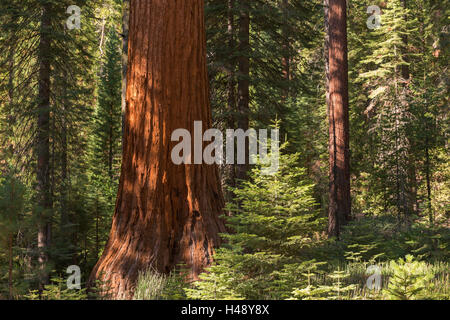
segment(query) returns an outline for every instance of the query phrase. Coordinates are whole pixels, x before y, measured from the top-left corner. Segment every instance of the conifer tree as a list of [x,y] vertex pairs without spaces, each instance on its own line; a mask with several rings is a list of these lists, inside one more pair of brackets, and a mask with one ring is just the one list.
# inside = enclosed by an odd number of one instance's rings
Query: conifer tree
[[[89,105],[92,101],[92,69],[90,65],[91,54],[92,26],[90,22],[92,6],[95,1],[76,1],[31,0],[27,1],[0,1],[2,28],[4,35],[1,39],[0,46],[8,55],[0,55],[0,66],[6,64],[11,67],[5,70],[1,85],[2,93],[7,93],[10,99],[7,116],[15,120],[10,122],[8,131],[12,132],[5,144],[10,146],[14,166],[23,179],[33,191],[33,209],[37,231],[37,240],[30,244],[30,251],[36,252],[41,288],[48,280],[49,262],[59,255],[56,248],[51,245],[57,234],[55,224],[59,222],[59,217],[55,213],[58,207],[65,208],[66,197],[68,186],[67,178],[72,168],[67,160],[71,154],[77,154],[82,160],[84,138],[82,132],[89,114]],[[69,16],[66,12],[69,5],[83,6],[85,17],[82,30],[67,30],[66,21]],[[78,144],[71,144],[72,139],[77,140]],[[4,79],[8,79],[8,86],[4,85]]]
[[116,30],[111,28],[107,37],[104,61],[101,71],[98,98],[98,107],[96,113],[96,118],[95,127],[93,133],[95,137],[95,150],[94,152],[97,156],[96,161],[103,166],[103,171],[112,181],[118,177],[118,167],[121,151],[121,68],[119,63],[121,59],[120,48],[120,42]]
[[371,124],[369,129],[375,136],[377,148],[374,167],[384,184],[383,188],[387,191],[387,202],[396,208],[398,215],[411,216],[411,205],[413,194],[409,187],[412,183],[409,174],[411,164],[410,152],[412,137],[410,130],[414,119],[410,105],[411,97],[409,86],[404,84],[409,80],[405,79],[406,73],[404,66],[408,65],[407,58],[409,54],[406,46],[405,37],[415,30],[416,19],[405,20],[408,10],[403,7],[400,1],[389,1],[382,16],[383,22],[380,28],[373,31],[374,37],[371,43],[372,54],[362,60],[362,64],[369,67],[369,71],[361,73],[360,77],[365,81],[369,89],[369,97],[371,101]]
[[193,289],[188,291],[188,296],[195,299],[231,299],[235,298],[256,299],[279,299],[288,298],[296,284],[295,279],[302,273],[305,266],[311,263],[308,251],[316,242],[314,234],[325,230],[325,220],[319,217],[315,201],[312,195],[313,185],[306,176],[306,170],[297,166],[299,154],[280,154],[280,170],[273,175],[262,175],[263,166],[258,165],[250,170],[250,180],[243,183],[242,188],[234,188],[238,205],[231,204],[228,209],[232,211],[232,215],[226,218],[232,233],[223,235],[226,240],[224,245],[215,256],[216,264],[211,267],[201,276],[202,282],[197,284]]

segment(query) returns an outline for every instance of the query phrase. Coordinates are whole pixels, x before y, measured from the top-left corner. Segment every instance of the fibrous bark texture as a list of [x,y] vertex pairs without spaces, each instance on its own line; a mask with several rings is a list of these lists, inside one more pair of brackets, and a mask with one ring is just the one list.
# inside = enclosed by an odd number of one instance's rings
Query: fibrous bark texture
[[328,107],[329,123],[329,144],[330,164],[329,177],[330,175],[329,204],[329,225],[328,232],[330,236],[339,236],[341,226],[347,222],[350,218],[351,207],[350,194],[349,137],[349,108],[348,85],[348,67],[346,11],[346,0],[329,0],[329,103]]
[[218,216],[223,213],[224,204],[217,167],[213,165],[175,165],[171,159],[171,150],[179,142],[171,142],[171,135],[174,130],[181,128],[189,130],[193,136],[194,121],[202,121],[204,130],[211,127],[211,120],[206,63],[206,47],[203,0],[131,0],[130,11],[129,39],[124,147],[122,169],[111,233],[103,254],[92,273],[91,280],[100,279],[109,286],[112,299],[131,299],[138,273],[151,267],[160,272],[168,273],[179,263],[185,264],[194,279],[211,263],[214,249],[220,242],[219,232],[226,232],[223,223]]

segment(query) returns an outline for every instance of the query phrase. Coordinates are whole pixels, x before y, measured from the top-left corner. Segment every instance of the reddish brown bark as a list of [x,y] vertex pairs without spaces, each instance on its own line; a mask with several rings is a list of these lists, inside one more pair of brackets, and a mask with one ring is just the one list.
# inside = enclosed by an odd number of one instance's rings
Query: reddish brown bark
[[349,109],[348,86],[348,66],[347,45],[346,4],[346,0],[329,0],[329,94],[329,103],[328,107],[329,123],[329,143],[330,165],[329,174],[330,178],[329,197],[329,225],[328,230],[329,236],[335,236],[339,237],[341,226],[347,222],[350,218],[351,207],[350,194],[349,138]]
[[111,233],[103,254],[92,273],[91,280],[98,279],[109,282],[112,297],[118,299],[131,299],[138,272],[152,267],[161,272],[169,273],[177,264],[184,263],[191,271],[193,279],[211,263],[214,249],[220,242],[219,233],[226,231],[219,216],[223,211],[224,204],[217,167],[210,165],[175,165],[170,158],[172,148],[179,142],[171,142],[171,133],[178,128],[188,129],[193,136],[194,121],[202,121],[204,130],[211,127],[211,120],[206,63],[206,47],[203,0],[130,0],[130,14],[127,83],[127,104],[125,122],[123,163],[116,206]]

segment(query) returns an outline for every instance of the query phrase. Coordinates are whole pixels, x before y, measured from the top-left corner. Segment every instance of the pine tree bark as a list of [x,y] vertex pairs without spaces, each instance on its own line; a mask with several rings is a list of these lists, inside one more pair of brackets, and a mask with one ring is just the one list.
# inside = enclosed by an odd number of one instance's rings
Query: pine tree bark
[[175,129],[184,128],[193,133],[194,121],[202,121],[204,130],[211,127],[211,116],[206,61],[206,45],[203,0],[168,1],[164,0],[130,0],[130,24],[127,81],[127,105],[124,138],[124,150],[121,176],[112,227],[108,242],[102,256],[92,272],[90,282],[99,279],[108,283],[112,299],[132,299],[135,282],[139,272],[151,268],[166,274],[182,262],[190,271],[191,278],[196,279],[206,266],[211,264],[214,250],[220,243],[219,233],[226,231],[219,215],[223,213],[224,204],[217,165],[175,165],[170,158],[171,150],[178,142],[171,142],[171,135]]
[[[69,249],[71,247],[71,242],[72,227],[69,227],[70,223],[68,205],[69,184],[68,173],[68,127],[66,115],[68,108],[67,92],[66,87],[63,87],[62,111],[61,120],[61,172],[60,195],[60,233],[65,236],[63,243],[63,245],[68,247],[62,248],[65,250],[69,250],[72,256],[73,251]],[[63,71],[63,77],[67,80],[67,73]]]
[[50,60],[51,48],[49,36],[51,31],[51,21],[50,4],[45,4],[42,9],[40,32],[39,55],[39,65],[38,101],[37,116],[38,114],[36,141],[35,145],[37,158],[37,192],[38,202],[40,209],[38,220],[38,260],[40,271],[39,281],[41,291],[48,280],[48,274],[46,270],[46,266],[48,259],[47,249],[50,243],[50,224],[48,216],[49,212],[52,208],[50,173],[50,77],[51,67]]
[[329,107],[329,151],[330,159],[329,174],[330,178],[329,195],[329,220],[328,233],[330,237],[339,237],[341,228],[346,222],[350,220],[351,209],[350,192],[349,137],[349,109],[348,86],[348,58],[347,43],[346,0],[329,0]]
[[[68,182],[68,123],[66,114],[68,109],[69,104],[67,90],[66,86],[63,86],[62,91],[62,100],[61,131],[61,179],[60,200],[61,220],[60,224],[60,228],[61,234],[67,234],[67,227],[69,223],[68,210],[67,199],[69,185]],[[63,79],[68,79],[68,75],[66,70],[61,72],[61,74]],[[64,34],[68,33],[67,32],[66,26],[64,26]]]

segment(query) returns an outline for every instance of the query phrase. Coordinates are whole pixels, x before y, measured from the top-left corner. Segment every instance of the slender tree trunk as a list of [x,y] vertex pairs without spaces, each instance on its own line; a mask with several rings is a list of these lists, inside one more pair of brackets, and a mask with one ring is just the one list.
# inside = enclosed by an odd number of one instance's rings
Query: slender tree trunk
[[[329,90],[330,73],[329,70],[329,14],[329,0],[323,0],[324,14],[324,50],[325,84],[325,94],[327,110],[327,115],[328,119],[331,119],[330,109]],[[333,222],[334,224],[334,219]]]
[[[412,137],[408,137],[408,168],[407,172],[408,178],[408,182],[406,186],[407,191],[407,207],[405,213],[409,216],[417,212],[418,207],[417,200],[417,189],[416,166],[416,159],[415,159],[413,142],[411,138]],[[402,77],[405,82],[403,86],[405,90],[408,90],[408,84],[410,80],[410,74],[409,65],[404,64],[401,69]],[[403,59],[407,64],[409,62],[408,51],[408,35],[402,35],[402,40],[404,44],[404,47],[402,51]],[[407,9],[407,0],[402,0],[402,5],[404,9]],[[404,17],[406,23],[408,19],[406,13]]]
[[[15,70],[15,64],[16,48],[13,44],[9,53],[9,65],[8,88],[8,103],[9,107],[8,114],[8,138],[13,136],[14,128],[16,123],[16,119],[14,109],[14,92]],[[15,144],[13,141],[9,141],[10,143],[10,155],[13,159],[15,155]],[[17,42],[13,36],[12,43]]]
[[426,175],[427,195],[427,206],[429,218],[430,225],[434,224],[434,216],[431,201],[431,185],[430,162],[429,147],[429,143],[428,132],[427,135],[425,143],[425,165]]
[[97,260],[99,257],[99,225],[100,221],[99,212],[98,196],[98,194],[96,197],[96,225],[95,230],[96,228],[95,245],[95,256]]
[[67,195],[68,183],[67,179],[68,161],[67,137],[67,127],[65,119],[63,119],[61,137],[62,141],[61,162],[61,222],[63,226],[68,223],[67,208]]
[[0,152],[3,154],[0,157],[0,169],[7,170],[3,165],[7,163],[6,159],[17,159],[15,154],[16,150],[14,138],[14,130],[16,123],[14,101],[15,65],[16,48],[15,43],[16,41],[13,35],[13,39],[11,39],[11,46],[9,49],[8,64],[8,83],[7,87],[8,91],[8,96],[6,124],[6,134],[0,138]]
[[13,235],[12,233],[9,237],[8,246],[9,269],[8,270],[8,285],[9,291],[8,289],[9,295],[9,299],[12,300],[13,298]]
[[[409,61],[408,57],[406,53],[407,50],[406,49],[408,45],[408,35],[404,34],[403,36],[402,34],[402,40],[404,44],[404,48],[402,53],[403,55],[403,59],[406,63],[407,62]],[[402,65],[402,76],[405,81],[408,81],[410,77],[409,74],[409,66],[407,65]],[[407,1],[405,0],[401,0],[402,5],[405,10],[407,9]],[[405,13],[404,20],[405,18],[405,22],[407,22],[408,18],[406,14]]]
[[281,0],[280,4],[283,15],[282,39],[283,43],[282,48],[283,48],[282,67],[282,76],[285,83],[285,87],[282,94],[282,104],[285,105],[287,100],[289,97],[290,67],[291,69],[290,63],[290,59],[291,59],[289,51],[290,51],[289,28],[288,24],[289,22],[288,18],[289,2],[288,0]]
[[326,94],[327,114],[330,119],[330,111],[329,90],[329,82],[330,78],[329,65],[329,52],[330,54],[329,47],[329,0],[323,0],[324,12],[324,50],[325,72],[325,90]]
[[[235,77],[236,59],[230,58],[227,72],[228,80],[228,89],[227,110],[228,114],[226,124],[229,129],[235,128],[236,100],[236,81]],[[227,29],[228,37],[228,46],[230,54],[235,51],[235,21],[234,16],[235,4],[235,0],[228,0],[228,25]],[[236,187],[236,179],[235,164],[226,164],[224,172],[225,179],[225,187]],[[226,202],[231,202],[233,199],[233,192],[224,189],[224,194]]]
[[[69,187],[68,178],[68,150],[67,127],[67,118],[66,120],[67,104],[68,105],[66,88],[64,86],[63,91],[63,98],[61,128],[61,174],[60,197],[60,216],[61,220],[59,228],[62,239],[61,245],[63,246],[61,249],[72,256],[74,255],[71,244],[71,240],[72,228],[70,225],[70,221],[68,209],[68,191]],[[67,261],[65,257],[63,261]]]
[[[68,148],[67,125],[67,114],[69,101],[68,100],[67,89],[64,85],[62,89],[63,97],[61,121],[61,150],[62,148],[61,157],[61,189],[60,194],[61,220],[61,224],[60,228],[63,233],[61,234],[65,234],[68,230],[67,226],[69,222],[67,201],[68,187]],[[63,71],[62,74],[63,80],[68,78],[66,71]],[[64,33],[66,33],[66,26],[64,26]]]
[[[237,120],[239,128],[247,131],[249,127],[249,115],[250,111],[249,106],[249,70],[250,38],[250,22],[249,9],[250,4],[249,0],[239,0],[239,8],[240,12],[239,23],[239,36],[238,34],[239,42],[238,49],[239,53],[238,64],[239,73],[238,80],[238,111],[239,115]],[[244,164],[236,165],[236,178],[238,179],[245,180],[247,176],[248,164]],[[248,149],[249,142],[247,138],[245,148],[247,155],[249,148]]]
[[[8,285],[9,299],[12,300],[13,298],[13,245],[14,235],[12,231],[9,235],[8,244],[8,260],[9,264],[8,273]],[[11,209],[10,207],[11,213],[9,214],[13,214],[13,209],[12,207],[15,201],[15,184],[14,180],[12,180],[11,185],[11,198],[10,196],[11,204]],[[12,226],[14,221],[10,221],[10,225]]]
[[329,0],[329,116],[329,143],[330,165],[329,176],[330,174],[329,205],[329,225],[328,230],[329,236],[334,236],[339,237],[341,228],[350,218],[351,211],[350,190],[349,142],[349,111],[348,88],[347,28],[346,19],[346,0]]
[[[102,19],[101,28],[100,42],[99,44],[100,56],[100,60],[102,60],[104,53],[103,48],[104,44],[105,32],[106,23],[106,19],[103,15]],[[101,70],[103,70],[103,66],[101,64]]]
[[113,172],[113,155],[114,157],[113,150],[113,143],[114,139],[113,128],[113,121],[112,117],[113,111],[113,107],[111,104],[110,109],[110,116],[108,138],[109,149],[108,152],[108,172],[110,180],[112,183],[114,177]]
[[[425,170],[427,193],[427,206],[429,221],[430,225],[433,225],[434,221],[434,215],[432,206],[431,175],[431,162],[429,150],[430,148],[430,124],[427,118],[425,125],[425,166]],[[422,54],[426,56],[426,43],[425,36],[423,36],[422,41]],[[427,78],[427,71],[424,67],[423,82],[426,88]],[[425,101],[425,113],[427,114],[429,112],[429,108],[426,98]],[[421,29],[423,35],[424,23],[422,21]],[[432,71],[434,68],[434,61],[432,64]]]
[[192,165],[174,165],[170,155],[177,142],[171,142],[171,136],[174,130],[183,128],[193,132],[194,121],[202,121],[205,130],[212,126],[206,63],[206,45],[203,0],[168,1],[164,0],[131,0],[130,8],[129,59],[127,78],[127,103],[122,170],[112,229],[104,252],[91,275],[91,282],[96,279],[107,281],[111,289],[110,294],[117,299],[128,299],[132,297],[138,273],[151,267],[160,272],[167,273],[180,263],[185,264],[194,280],[211,263],[214,249],[220,242],[219,233],[226,231],[219,217],[223,212],[224,205],[217,166],[204,164]]
[[50,61],[51,48],[49,36],[51,31],[51,17],[49,5],[44,5],[42,10],[40,36],[39,53],[39,61],[40,65],[39,72],[38,113],[36,143],[37,165],[37,194],[40,210],[38,221],[38,249],[39,251],[38,260],[40,271],[40,290],[48,281],[48,274],[46,270],[46,266],[48,259],[48,250],[50,231],[50,223],[49,214],[52,208],[51,190],[50,181],[50,143],[49,139],[50,133],[50,74],[51,70]]

